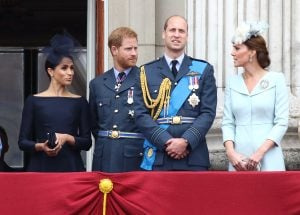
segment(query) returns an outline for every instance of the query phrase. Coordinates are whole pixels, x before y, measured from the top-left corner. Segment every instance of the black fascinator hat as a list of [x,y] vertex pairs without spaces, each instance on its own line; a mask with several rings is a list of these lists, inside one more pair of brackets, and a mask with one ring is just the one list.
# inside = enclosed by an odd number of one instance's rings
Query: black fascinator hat
[[63,57],[68,57],[74,60],[78,54],[81,46],[78,41],[67,32],[63,30],[63,33],[57,34],[52,37],[50,41],[50,46],[43,49],[42,48],[42,53],[44,53],[47,57],[45,65],[45,69],[47,73],[47,68],[53,68],[53,69],[59,64]]

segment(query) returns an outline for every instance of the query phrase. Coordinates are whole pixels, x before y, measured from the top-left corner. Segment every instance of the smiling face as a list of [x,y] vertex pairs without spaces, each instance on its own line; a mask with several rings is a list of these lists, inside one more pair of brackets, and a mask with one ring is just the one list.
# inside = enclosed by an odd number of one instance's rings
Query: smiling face
[[122,41],[122,45],[119,47],[113,46],[112,45],[111,50],[113,57],[114,61],[114,65],[119,71],[123,71],[127,69],[136,65],[138,56],[138,52],[137,51],[138,47],[138,43],[136,38],[134,37],[124,37]]
[[59,64],[53,69],[52,68],[48,68],[48,74],[49,74],[51,78],[51,82],[53,82],[63,86],[67,86],[71,85],[73,79],[74,73],[74,64],[72,59],[68,57],[63,57]]
[[254,50],[250,50],[245,44],[234,44],[233,47],[231,54],[233,58],[234,62],[234,66],[237,67],[244,67],[249,63],[249,59],[254,57],[255,52]]
[[167,22],[165,30],[163,32],[162,37],[164,40],[165,44],[165,48],[166,54],[170,56],[171,57],[175,55],[176,57],[181,55],[184,51],[187,42],[188,34],[188,29],[186,21],[182,17],[178,16],[174,16],[170,18],[169,18],[168,22]]

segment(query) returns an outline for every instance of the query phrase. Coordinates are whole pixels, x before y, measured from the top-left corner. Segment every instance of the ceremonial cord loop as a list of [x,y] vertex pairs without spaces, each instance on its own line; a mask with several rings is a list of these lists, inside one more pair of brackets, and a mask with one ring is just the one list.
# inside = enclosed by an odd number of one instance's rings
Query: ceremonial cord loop
[[171,85],[171,81],[167,78],[163,79],[162,84],[161,82],[157,98],[153,99],[149,91],[147,83],[147,79],[144,66],[142,66],[140,76],[141,86],[144,102],[147,108],[151,109],[151,117],[155,120],[157,119],[164,106],[164,110],[168,110],[169,103],[170,99]]

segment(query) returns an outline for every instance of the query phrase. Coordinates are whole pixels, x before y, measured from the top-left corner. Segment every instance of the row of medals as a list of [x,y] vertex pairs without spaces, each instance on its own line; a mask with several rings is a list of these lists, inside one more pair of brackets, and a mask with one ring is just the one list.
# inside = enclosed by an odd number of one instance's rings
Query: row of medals
[[188,101],[189,103],[193,108],[199,104],[200,100],[199,98],[195,93],[196,90],[199,89],[199,77],[198,79],[197,75],[193,75],[195,76],[190,76],[189,79],[189,84],[188,89],[192,91],[192,93],[189,98]]
[[[133,99],[134,87],[130,87],[129,91],[128,89],[127,99],[127,103],[130,105],[134,104],[133,103],[134,101]],[[134,111],[132,108],[131,110],[129,110],[128,114],[132,119],[134,116]],[[118,92],[121,86],[121,83],[117,83],[115,86],[116,93],[117,92]],[[130,106],[132,107],[134,106]]]

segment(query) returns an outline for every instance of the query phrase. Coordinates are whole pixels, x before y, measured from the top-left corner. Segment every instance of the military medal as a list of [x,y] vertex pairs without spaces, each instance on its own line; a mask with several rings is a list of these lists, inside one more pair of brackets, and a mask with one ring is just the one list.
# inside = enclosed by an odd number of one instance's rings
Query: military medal
[[127,103],[129,104],[133,104],[133,91],[134,87],[132,87],[128,90],[128,94]]
[[199,73],[191,72],[192,73],[187,75],[191,76],[189,78],[189,84],[188,88],[193,92],[191,96],[190,96],[188,100],[190,105],[194,108],[194,107],[198,105],[200,101],[199,97],[195,94],[195,90],[199,89],[199,80],[197,76],[198,74]]
[[119,84],[118,82],[115,86],[115,90],[118,91],[119,91],[119,89],[121,86],[120,82]]
[[128,114],[132,119],[134,116],[134,110],[129,110]]
[[263,80],[260,82],[260,86],[262,89],[266,89],[269,85],[269,81],[267,80]]
[[189,90],[193,90],[193,77],[189,77],[189,87],[188,85]]
[[199,89],[199,80],[197,76],[190,76],[189,79],[189,87],[188,85],[189,90],[195,90]]
[[195,76],[193,77],[194,81],[194,89],[197,89],[195,90],[199,89],[199,84],[197,76]]
[[189,100],[188,98],[189,103],[193,108],[199,104],[200,100],[198,96],[194,93],[189,97]]

